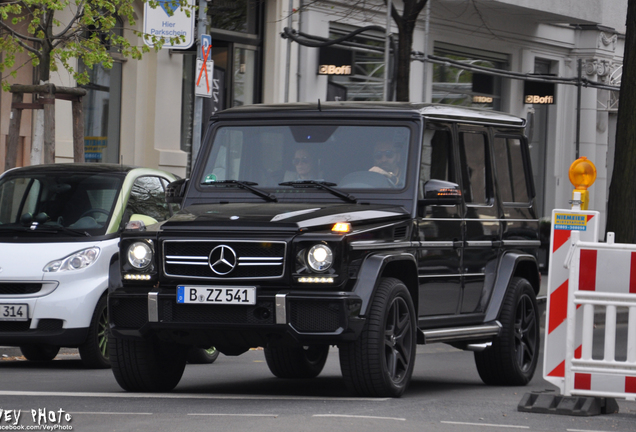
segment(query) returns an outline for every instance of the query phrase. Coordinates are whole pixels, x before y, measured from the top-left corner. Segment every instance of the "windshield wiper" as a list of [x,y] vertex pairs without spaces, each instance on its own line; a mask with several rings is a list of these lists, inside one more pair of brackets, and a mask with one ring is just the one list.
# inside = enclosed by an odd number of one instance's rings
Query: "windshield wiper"
[[255,187],[259,183],[249,181],[229,180],[219,180],[221,181],[207,182],[200,183],[205,186],[222,184],[227,185],[235,185],[240,188],[245,189],[250,191],[256,195],[266,199],[271,202],[276,202],[278,201],[276,196],[272,194]]
[[318,188],[329,192],[334,195],[347,201],[353,203],[357,203],[357,198],[352,195],[332,187],[333,186],[337,186],[337,184],[331,182],[312,180],[299,180],[297,181],[290,181],[279,183],[279,185],[284,186],[291,186],[295,188],[308,187],[314,186]]
[[28,232],[34,232],[41,233],[54,234],[60,232],[60,231],[65,233],[70,234],[77,236],[83,236],[90,237],[91,235],[87,232],[64,227],[62,226],[55,226],[39,225],[36,223],[34,223],[29,226],[6,226],[0,225],[0,231]]
[[55,233],[61,231],[65,233],[70,234],[77,236],[84,236],[88,237],[92,236],[87,232],[65,227],[61,226],[41,226],[35,230],[40,232]]

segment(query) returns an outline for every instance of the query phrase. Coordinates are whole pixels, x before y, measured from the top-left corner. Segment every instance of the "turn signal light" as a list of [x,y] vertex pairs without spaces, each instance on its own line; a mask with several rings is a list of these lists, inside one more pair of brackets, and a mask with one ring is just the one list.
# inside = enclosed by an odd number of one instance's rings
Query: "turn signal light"
[[332,232],[345,233],[347,233],[351,231],[351,224],[348,222],[338,222],[340,223],[335,223],[332,228]]

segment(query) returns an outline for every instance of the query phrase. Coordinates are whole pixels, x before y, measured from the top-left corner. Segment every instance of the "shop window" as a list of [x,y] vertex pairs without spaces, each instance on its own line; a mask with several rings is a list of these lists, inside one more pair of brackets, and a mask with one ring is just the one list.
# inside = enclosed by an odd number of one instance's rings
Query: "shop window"
[[[385,38],[383,33],[369,31],[356,35],[350,42],[357,44],[359,48],[351,49],[352,61],[352,74],[343,76],[335,75],[329,75],[328,100],[373,101],[382,101],[384,92],[384,55],[382,51],[369,51],[364,49],[365,45],[372,47],[380,47],[384,50]],[[336,39],[348,34],[357,28],[330,23],[330,39]]]
[[[96,162],[119,163],[121,101],[122,67],[121,62],[115,60],[111,69],[107,69],[100,64],[95,64],[90,70],[80,61],[79,68],[80,72],[87,71],[89,76],[89,83],[81,86],[87,90],[87,94],[82,98],[84,117],[85,162]],[[118,18],[118,24],[112,31],[122,35],[122,23]],[[110,46],[111,52],[116,53],[118,48]]]
[[212,28],[236,32],[252,34],[258,34],[260,31],[260,23],[259,16],[262,0],[213,0],[208,1],[207,12],[210,18],[210,24]]
[[[449,104],[462,106],[490,108],[496,110],[501,110],[502,78],[483,72],[475,72],[444,64],[433,64],[432,102]],[[508,64],[507,55],[491,52],[466,48],[438,42],[435,46],[434,51],[435,56],[445,57],[451,60],[469,65],[495,69],[508,70]]]

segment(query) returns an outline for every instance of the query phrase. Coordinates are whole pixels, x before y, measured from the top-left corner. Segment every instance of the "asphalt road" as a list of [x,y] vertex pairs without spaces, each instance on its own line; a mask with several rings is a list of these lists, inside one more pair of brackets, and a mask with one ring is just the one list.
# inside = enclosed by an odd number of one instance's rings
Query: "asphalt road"
[[[188,365],[182,380],[173,392],[160,394],[135,394],[122,391],[109,370],[88,370],[83,368],[76,350],[63,350],[53,362],[37,364],[20,359],[18,349],[0,347],[0,409],[22,412],[17,425],[32,426],[41,414],[40,423],[63,430],[100,432],[105,431],[233,431],[246,430],[283,432],[344,430],[353,431],[448,431],[453,432],[523,430],[531,431],[596,432],[621,432],[636,431],[636,402],[619,400],[620,413],[590,417],[578,417],[518,412],[517,405],[526,392],[548,390],[553,392],[556,388],[543,380],[541,363],[533,380],[527,387],[488,387],[481,382],[474,365],[472,353],[460,351],[446,345],[419,346],[413,381],[406,394],[400,399],[355,398],[346,389],[340,375],[337,349],[333,347],[323,373],[314,380],[284,380],[273,377],[266,365],[262,350],[253,350],[238,357],[221,356],[213,365]],[[2,417],[0,429],[16,422]],[[32,409],[37,416],[33,423]]]

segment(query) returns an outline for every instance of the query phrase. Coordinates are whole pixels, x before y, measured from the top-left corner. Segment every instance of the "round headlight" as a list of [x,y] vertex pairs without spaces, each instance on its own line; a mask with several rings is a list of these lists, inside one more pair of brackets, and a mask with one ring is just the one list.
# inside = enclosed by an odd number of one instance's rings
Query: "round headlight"
[[131,265],[136,268],[141,269],[147,267],[152,261],[153,254],[152,250],[149,245],[145,242],[135,242],[129,246],[128,251],[128,260]]
[[333,255],[332,251],[328,246],[321,244],[317,244],[310,249],[308,253],[307,260],[309,267],[315,271],[321,272],[326,270],[330,268],[333,262]]

